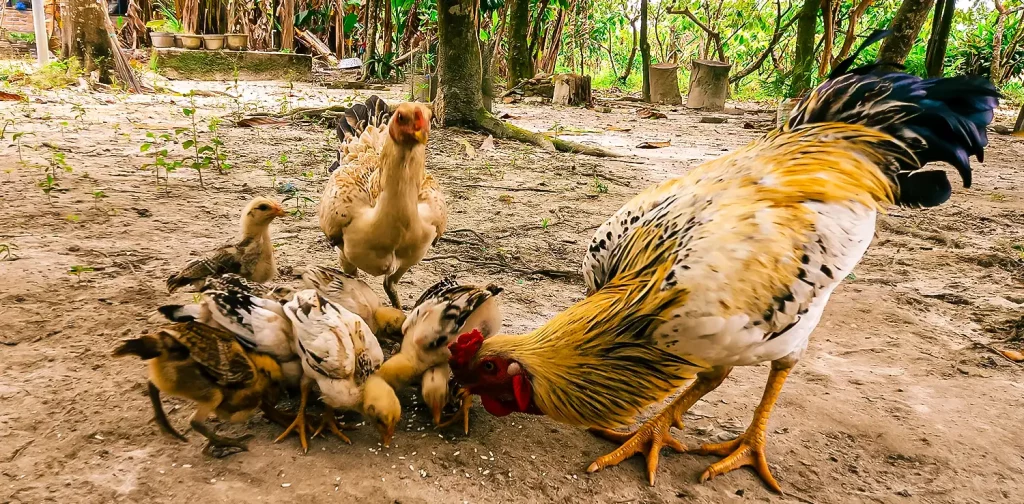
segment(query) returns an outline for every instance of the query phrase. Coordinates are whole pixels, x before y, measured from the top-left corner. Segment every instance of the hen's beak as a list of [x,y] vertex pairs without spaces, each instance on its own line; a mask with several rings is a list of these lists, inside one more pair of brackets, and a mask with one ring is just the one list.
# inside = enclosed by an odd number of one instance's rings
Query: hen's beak
[[414,136],[418,142],[422,144],[426,144],[428,140],[428,134],[425,129],[421,129],[414,132]]

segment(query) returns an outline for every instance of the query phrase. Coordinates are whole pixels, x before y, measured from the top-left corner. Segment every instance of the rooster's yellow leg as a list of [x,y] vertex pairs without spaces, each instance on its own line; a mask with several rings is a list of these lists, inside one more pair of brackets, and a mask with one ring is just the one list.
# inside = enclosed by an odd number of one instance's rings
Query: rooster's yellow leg
[[658,415],[644,423],[638,430],[631,432],[622,432],[606,429],[592,428],[589,432],[614,442],[623,443],[618,449],[599,458],[589,466],[588,472],[595,472],[608,467],[614,466],[642,451],[646,453],[649,482],[653,487],[661,448],[669,447],[678,452],[685,452],[685,447],[671,436],[671,426],[682,427],[681,417],[696,401],[719,386],[729,372],[730,368],[718,368],[701,373],[692,385]]
[[297,431],[300,438],[300,443],[304,453],[308,452],[308,443],[306,434],[305,417],[305,412],[310,392],[313,384],[313,380],[303,378],[300,389],[300,404],[295,418],[282,434],[275,439],[275,443],[285,439],[293,430]]
[[793,367],[793,362],[774,361],[762,399],[755,411],[753,420],[745,432],[737,438],[726,442],[704,445],[690,452],[703,455],[717,455],[725,458],[709,466],[700,477],[701,483],[744,466],[752,466],[768,487],[781,494],[781,488],[770,472],[765,454],[767,422],[787,376]]
[[461,404],[459,410],[450,418],[442,422],[436,422],[437,428],[443,428],[452,424],[460,418],[463,420],[464,433],[468,435],[469,427],[470,411],[472,404],[472,396],[467,389],[462,388],[457,393],[461,400]]
[[351,444],[351,440],[347,436],[343,434],[340,428],[333,408],[326,405],[322,414],[322,421],[320,425],[311,437],[316,437],[323,431],[325,427],[347,444]]

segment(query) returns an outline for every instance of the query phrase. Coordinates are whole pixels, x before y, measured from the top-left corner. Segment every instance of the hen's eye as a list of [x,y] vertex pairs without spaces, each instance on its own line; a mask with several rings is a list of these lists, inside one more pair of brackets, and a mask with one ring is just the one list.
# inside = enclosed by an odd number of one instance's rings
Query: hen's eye
[[483,363],[483,369],[488,372],[492,372],[496,370],[496,366],[492,361],[488,361]]

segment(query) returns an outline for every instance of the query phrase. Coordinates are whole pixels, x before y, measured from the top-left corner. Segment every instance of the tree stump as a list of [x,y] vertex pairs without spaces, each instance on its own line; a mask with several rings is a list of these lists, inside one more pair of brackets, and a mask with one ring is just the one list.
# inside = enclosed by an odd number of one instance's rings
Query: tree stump
[[558,74],[553,77],[554,88],[552,98],[552,102],[556,104],[575,106],[588,105],[592,102],[591,83],[591,77],[574,74]]
[[1015,133],[1020,132],[1024,132],[1024,104],[1021,108],[1015,123],[1013,131]]
[[681,95],[678,84],[678,65],[670,63],[660,63],[649,66],[651,102],[672,105],[678,105],[682,103]]
[[723,110],[728,91],[728,77],[732,64],[709,60],[693,60],[686,107],[714,111]]

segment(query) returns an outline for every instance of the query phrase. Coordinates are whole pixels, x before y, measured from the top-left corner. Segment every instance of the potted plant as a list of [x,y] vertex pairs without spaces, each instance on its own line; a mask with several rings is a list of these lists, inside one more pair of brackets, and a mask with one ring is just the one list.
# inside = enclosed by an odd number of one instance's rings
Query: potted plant
[[223,47],[225,39],[225,35],[213,34],[207,34],[203,35],[203,39],[204,47],[208,50],[221,50]]
[[247,48],[248,39],[248,35],[243,33],[228,33],[226,36],[228,49],[237,51]]
[[146,23],[146,27],[152,30],[150,36],[154,48],[167,48],[175,46],[175,35],[181,33],[183,30],[181,22],[177,18],[173,6],[169,6],[163,2],[157,2],[156,7],[157,11],[163,16],[163,19],[155,19]]

